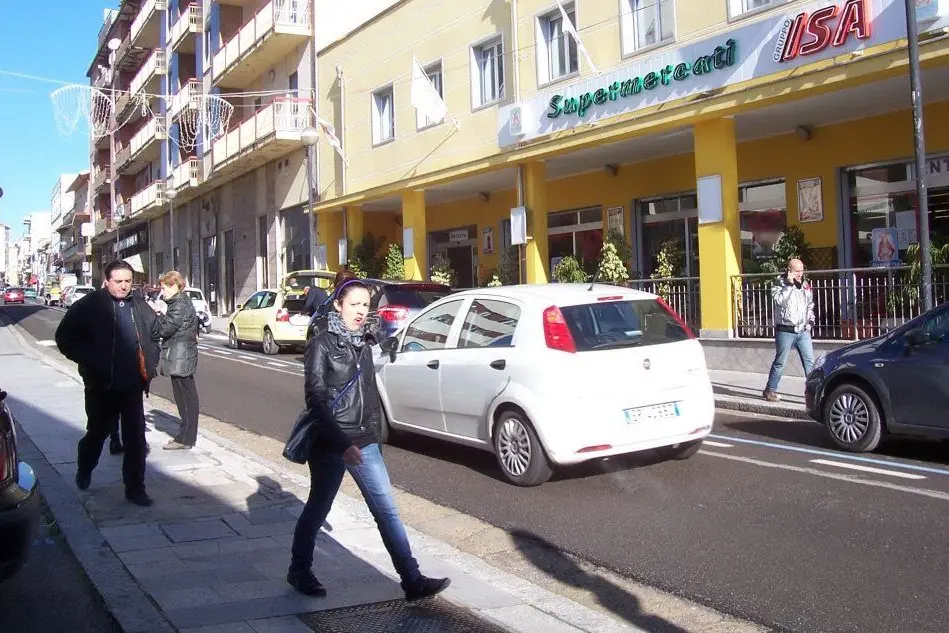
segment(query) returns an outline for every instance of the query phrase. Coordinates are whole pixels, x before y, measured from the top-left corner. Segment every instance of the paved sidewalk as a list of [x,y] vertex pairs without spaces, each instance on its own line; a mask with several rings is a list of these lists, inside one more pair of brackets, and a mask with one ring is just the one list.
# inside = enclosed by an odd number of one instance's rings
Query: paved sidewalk
[[716,407],[792,418],[809,419],[806,412],[804,397],[805,379],[800,377],[784,376],[779,384],[778,394],[782,400],[776,404],[763,399],[762,392],[767,382],[767,374],[738,371],[709,370],[715,396]]
[[[172,435],[178,423],[158,410],[147,409],[150,454],[145,482],[156,503],[152,508],[139,508],[124,501],[120,458],[103,454],[89,490],[80,493],[74,485],[76,445],[85,423],[82,388],[72,369],[56,364],[25,345],[11,327],[0,327],[0,354],[3,358],[2,387],[9,392],[8,402],[21,427],[24,456],[37,470],[45,497],[76,556],[126,633],[176,631],[210,633],[257,633],[376,630],[369,625],[370,612],[425,610],[428,619],[436,609],[465,620],[425,620],[426,632],[488,631],[563,633],[613,633],[642,631],[492,567],[482,560],[409,528],[409,537],[425,574],[450,576],[454,582],[443,598],[405,610],[398,582],[374,524],[362,501],[339,496],[318,541],[314,567],[330,592],[322,599],[298,595],[284,582],[291,536],[309,482],[288,470],[202,434],[193,451],[164,451],[160,448]],[[320,628],[319,619],[339,615],[334,609],[382,603],[361,613],[358,627]]]

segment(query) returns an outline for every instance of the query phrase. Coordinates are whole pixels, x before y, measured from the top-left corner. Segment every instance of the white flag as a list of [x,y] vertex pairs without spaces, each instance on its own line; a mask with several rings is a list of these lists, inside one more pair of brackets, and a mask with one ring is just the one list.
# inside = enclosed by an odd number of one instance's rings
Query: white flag
[[556,0],[562,17],[563,27],[564,32],[568,33],[573,39],[590,67],[595,73],[600,74],[582,41],[580,36],[565,10],[561,0]]
[[344,153],[341,141],[336,135],[335,131],[335,127],[323,118],[318,118],[318,125],[321,132],[327,141],[339,155],[347,166],[349,165]]
[[429,77],[425,72],[417,58],[413,56],[413,64],[411,90],[411,103],[421,115],[434,122],[441,121],[446,117],[447,107]]

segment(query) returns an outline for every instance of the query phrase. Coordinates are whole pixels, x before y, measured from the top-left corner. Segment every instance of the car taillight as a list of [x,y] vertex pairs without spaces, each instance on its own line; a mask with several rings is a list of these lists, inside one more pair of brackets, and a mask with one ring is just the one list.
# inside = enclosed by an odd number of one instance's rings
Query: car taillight
[[290,318],[289,312],[286,308],[282,308],[277,312],[276,319],[277,322],[289,322]]
[[407,307],[392,305],[388,305],[377,309],[377,314],[382,321],[393,322],[398,322],[406,318],[409,311]]
[[543,311],[543,329],[547,347],[551,349],[572,353],[576,353],[576,346],[571,333],[563,315],[559,307],[552,306]]
[[687,334],[689,339],[694,339],[695,336],[691,329],[677,313],[665,300],[660,297],[657,297],[656,301],[674,320],[679,325],[680,325]]

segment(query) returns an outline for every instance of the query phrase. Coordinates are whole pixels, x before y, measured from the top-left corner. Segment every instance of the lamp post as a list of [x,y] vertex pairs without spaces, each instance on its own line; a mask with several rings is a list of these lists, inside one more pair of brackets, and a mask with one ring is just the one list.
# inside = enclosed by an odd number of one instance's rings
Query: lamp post
[[[311,216],[313,216],[314,195],[313,192],[313,151],[319,139],[319,131],[310,125],[301,132],[301,140],[306,148],[307,189],[308,199],[307,213]],[[312,217],[308,223],[309,227],[309,241],[311,266],[315,268],[316,248],[316,218]]]
[[172,269],[177,271],[178,263],[175,254],[175,234],[174,201],[176,194],[173,184],[174,180],[172,175],[166,181],[165,192],[165,196],[169,203],[169,239],[172,263]]

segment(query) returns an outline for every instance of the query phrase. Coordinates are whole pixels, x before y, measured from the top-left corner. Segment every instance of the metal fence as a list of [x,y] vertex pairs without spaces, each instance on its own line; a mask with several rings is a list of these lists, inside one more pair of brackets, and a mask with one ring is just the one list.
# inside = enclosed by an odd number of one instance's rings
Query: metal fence
[[[811,284],[814,298],[816,323],[812,334],[815,339],[834,340],[860,340],[878,336],[911,320],[923,312],[918,275],[909,267],[890,268],[866,268],[808,271],[807,277]],[[774,305],[771,292],[779,277],[774,274],[746,274],[732,277],[732,303],[737,337],[769,338],[774,336]],[[933,292],[934,306],[949,299],[949,266],[936,266],[933,272]]]
[[660,296],[680,315],[697,335],[701,326],[700,295],[699,277],[680,277],[674,278],[640,279],[627,281],[624,285],[630,288],[652,293]]

